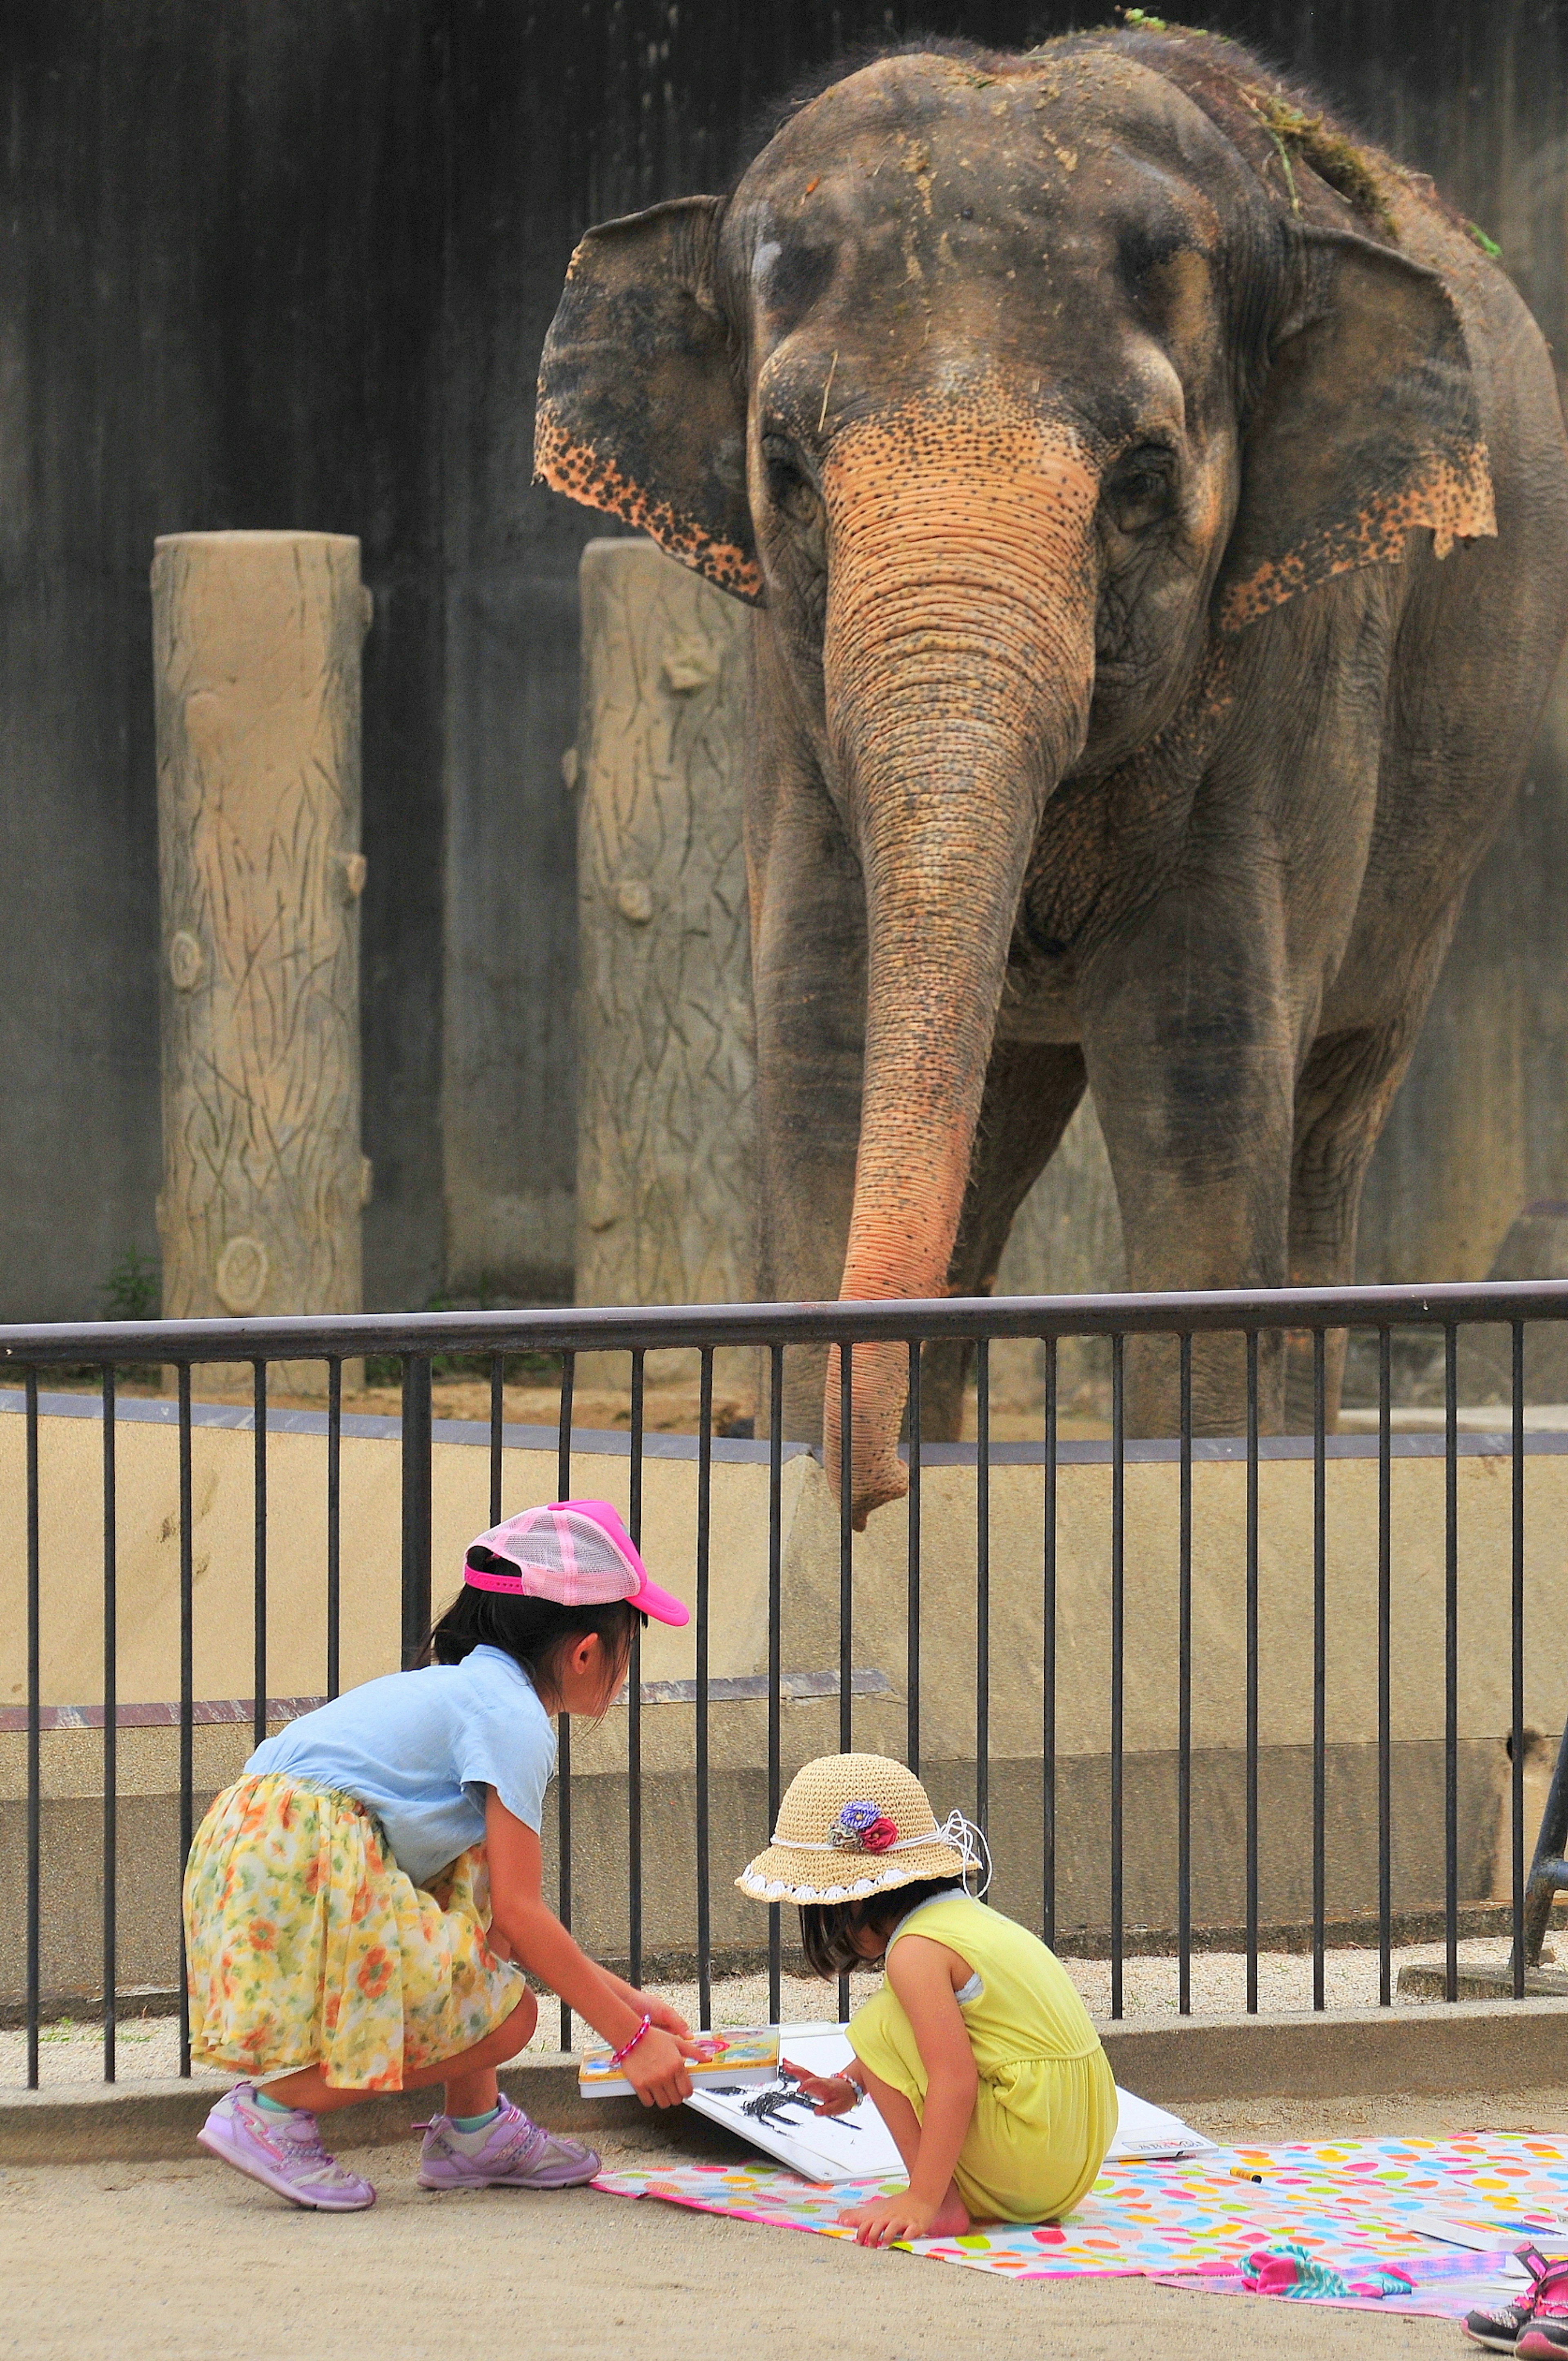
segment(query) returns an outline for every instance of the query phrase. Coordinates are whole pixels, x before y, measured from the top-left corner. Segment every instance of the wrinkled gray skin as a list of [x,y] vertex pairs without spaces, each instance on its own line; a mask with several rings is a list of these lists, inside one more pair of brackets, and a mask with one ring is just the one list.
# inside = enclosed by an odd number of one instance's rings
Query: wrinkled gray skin
[[[1230,44],[1147,33],[1072,37],[1026,59],[897,55],[856,73],[795,114],[724,200],[696,199],[590,234],[576,256],[542,372],[540,469],[547,481],[631,520],[760,611],[749,811],[762,1162],[762,1296],[787,1299],[987,1291],[1019,1203],[1090,1086],[1119,1190],[1130,1284],[1138,1290],[1348,1282],[1365,1170],[1423,1018],[1464,889],[1520,778],[1564,631],[1568,478],[1558,400],[1542,341],[1511,285],[1429,189],[1368,150],[1271,134],[1277,85]],[[856,1353],[856,1513],[898,1493],[904,1355]],[[1193,1361],[1199,1429],[1235,1433],[1242,1418],[1240,1345],[1199,1338]],[[1128,1353],[1130,1431],[1171,1431],[1175,1362],[1157,1344]],[[832,1374],[792,1354],[788,1431],[838,1435]],[[959,1365],[932,1355],[927,1426],[955,1431]],[[1286,1353],[1264,1340],[1263,1424],[1286,1417]]]

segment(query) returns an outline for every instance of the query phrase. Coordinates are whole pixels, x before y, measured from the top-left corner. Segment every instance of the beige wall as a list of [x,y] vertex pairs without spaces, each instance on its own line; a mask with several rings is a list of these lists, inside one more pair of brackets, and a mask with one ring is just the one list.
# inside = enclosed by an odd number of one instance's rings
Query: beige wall
[[[100,1422],[47,1415],[39,1421],[43,1699],[60,1706],[101,1701],[103,1565]],[[173,1425],[122,1421],[117,1427],[118,1697],[126,1702],[178,1696],[179,1573],[177,1433]],[[247,1433],[201,1426],[192,1433],[197,1697],[239,1697],[251,1693],[253,1443]],[[1097,1753],[1108,1745],[1111,1468],[1064,1465],[1058,1477],[1058,1742],[1065,1754]],[[325,1436],[275,1433],[269,1443],[269,1694],[318,1693],[324,1666]],[[1128,1743],[1141,1751],[1175,1745],[1179,1473],[1173,1463],[1132,1463],[1125,1469],[1126,1700]],[[991,1470],[992,1751],[1002,1757],[1037,1752],[1041,1661],[1042,1470],[1008,1465]],[[968,1752],[973,1742],[975,1476],[970,1467],[937,1466],[924,1477],[925,1717],[927,1751]],[[1444,1472],[1441,1458],[1402,1457],[1392,1468],[1394,1734],[1402,1741],[1442,1734]],[[1244,1663],[1245,1466],[1200,1460],[1193,1469],[1194,1743],[1222,1747],[1238,1741]],[[1311,1464],[1270,1459],[1260,1471],[1261,1714],[1271,1743],[1310,1739]],[[1498,1735],[1508,1727],[1511,1471],[1505,1456],[1464,1456],[1458,1466],[1461,1728],[1468,1735]],[[1360,1457],[1327,1465],[1328,1735],[1338,1741],[1376,1734],[1376,1465]],[[396,1667],[400,1508],[397,1441],[345,1437],[342,1444],[342,1663],[345,1686]],[[767,1467],[754,1459],[713,1466],[709,1667],[715,1676],[762,1671],[766,1664]],[[1568,1626],[1562,1615],[1562,1535],[1568,1523],[1568,1454],[1531,1453],[1526,1469],[1526,1717],[1554,1727],[1568,1696]],[[784,1465],[785,1668],[818,1670],[837,1663],[838,1518],[819,1466],[803,1454]],[[878,1666],[903,1688],[906,1519],[896,1506],[879,1512],[855,1544],[856,1663]],[[26,1684],[24,1422],[0,1415],[0,1702],[22,1703]],[[434,1596],[438,1608],[455,1587],[466,1541],[488,1522],[488,1454],[483,1447],[436,1443],[433,1452]],[[696,1461],[649,1458],[642,1481],[645,1551],[656,1579],[695,1600]],[[509,1511],[554,1496],[554,1451],[507,1451],[502,1507]],[[645,1678],[691,1677],[695,1632],[652,1626],[644,1641]],[[573,1482],[627,1508],[630,1459],[578,1455]]]
[[[1103,1924],[1108,1806],[1110,1467],[1063,1466],[1058,1494],[1058,1719],[1062,1924]],[[1126,1467],[1126,1686],[1128,1923],[1168,1924],[1174,1910],[1178,1470],[1170,1462]],[[1193,1477],[1193,1719],[1197,1916],[1226,1924],[1239,1915],[1244,1763],[1245,1466],[1200,1461]],[[1311,1743],[1311,1465],[1272,1460],[1261,1467],[1259,1582],[1266,1917],[1305,1915]],[[1444,1483],[1442,1459],[1402,1457],[1393,1466],[1393,1717],[1397,1902],[1427,1907],[1441,1896]],[[1327,1467],[1327,1679],[1331,1910],[1364,1911],[1376,1896],[1376,1463],[1337,1459]],[[991,1755],[999,1899],[1032,1916],[1040,1897],[1041,1469],[992,1470]],[[1509,1721],[1510,1469],[1506,1458],[1473,1455],[1458,1463],[1462,1881],[1466,1894],[1486,1891],[1500,1739]],[[973,1796],[975,1486],[973,1468],[939,1466],[925,1474],[922,1752],[938,1811]],[[79,1706],[102,1700],[101,1426],[93,1419],[40,1421],[44,1702]],[[118,1429],[119,1697],[138,1704],[178,1696],[178,1436],[173,1425],[123,1422]],[[245,1697],[251,1692],[251,1436],[202,1427],[193,1433],[197,1697]],[[269,1694],[315,1695],[323,1686],[324,1437],[279,1433],[269,1442]],[[400,1486],[396,1440],[346,1437],[343,1448],[343,1676],[346,1686],[396,1667],[399,1626]],[[713,1467],[710,1673],[717,1678],[766,1669],[767,1466],[752,1459]],[[177,1733],[122,1730],[118,1783],[126,1800],[121,1909],[148,1922],[129,1981],[158,1982],[171,1942]],[[690,1948],[695,1854],[692,1707],[660,1703],[643,1711],[650,1943],[671,1951]],[[838,1518],[820,1467],[804,1455],[784,1465],[784,1668],[816,1672],[838,1664]],[[729,1944],[761,1942],[766,1928],[728,1883],[765,1828],[765,1708],[750,1701],[712,1707],[714,1929]],[[905,1520],[894,1507],[856,1540],[853,1663],[885,1674],[891,1694],[855,1699],[856,1743],[902,1752],[905,1724]],[[1568,1455],[1531,1453],[1526,1469],[1526,1718],[1559,1729],[1568,1686],[1559,1536],[1568,1524]],[[576,1734],[578,1922],[609,1949],[624,1938],[625,1712]],[[44,1790],[80,1927],[59,1961],[64,1982],[90,1977],[94,1940],[102,1734],[67,1730],[43,1739]],[[0,1701],[25,1699],[24,1422],[0,1415]],[[645,1548],[654,1577],[693,1600],[696,1466],[685,1458],[644,1463]],[[438,1442],[433,1468],[436,1603],[449,1593],[466,1541],[488,1521],[488,1452]],[[25,1740],[0,1732],[0,1984],[13,1989],[19,1961]],[[836,1699],[784,1706],[784,1770],[839,1742]],[[247,1728],[197,1730],[197,1784],[205,1794],[234,1775],[249,1746]],[[508,1510],[554,1496],[554,1451],[507,1452],[503,1502]],[[652,1627],[643,1644],[645,1679],[690,1679],[695,1633]],[[628,1458],[579,1455],[575,1487],[627,1504]]]
[[[39,1421],[43,1700],[51,1706],[103,1699],[101,1425],[95,1419],[46,1416]],[[123,1703],[178,1696],[179,1569],[177,1433],[173,1425],[121,1421],[117,1428],[118,1695]],[[253,1443],[247,1433],[199,1426],[192,1436],[196,1697],[234,1698],[251,1693]],[[1109,1741],[1111,1468],[1064,1465],[1058,1477],[1058,1745],[1066,1755],[1103,1752]],[[1007,1465],[991,1470],[992,1752],[1000,1758],[1037,1753],[1042,1658],[1042,1469]],[[269,1694],[310,1695],[323,1686],[325,1437],[276,1433],[269,1441]],[[1132,1463],[1125,1468],[1126,1707],[1128,1745],[1142,1752],[1175,1745],[1179,1474],[1173,1463]],[[968,1467],[938,1466],[924,1474],[924,1724],[927,1752],[969,1753],[974,1739],[975,1476]],[[1302,1744],[1311,1738],[1311,1464],[1269,1459],[1260,1468],[1260,1717],[1269,1743]],[[1193,1742],[1221,1748],[1239,1741],[1244,1669],[1245,1467],[1201,1460],[1193,1468]],[[1402,1457],[1392,1467],[1393,1730],[1401,1741],[1442,1733],[1444,1471],[1441,1458]],[[1497,1736],[1508,1728],[1511,1482],[1506,1457],[1476,1455],[1458,1462],[1460,1724],[1465,1736]],[[1376,1735],[1376,1465],[1360,1457],[1327,1465],[1328,1737],[1340,1743]],[[345,1437],[342,1444],[342,1669],[345,1686],[397,1666],[400,1505],[397,1441]],[[753,1459],[712,1467],[710,1672],[716,1676],[761,1672],[766,1665],[767,1467]],[[1568,1522],[1568,1454],[1531,1453],[1526,1466],[1526,1718],[1559,1727],[1568,1684],[1561,1537]],[[816,1671],[837,1664],[838,1514],[817,1461],[798,1455],[784,1467],[784,1667]],[[879,1512],[855,1544],[855,1663],[880,1667],[902,1694],[905,1654],[905,1517],[896,1506]],[[19,1416],[0,1416],[0,1701],[20,1705],[26,1695],[25,1431]],[[643,1477],[644,1550],[656,1578],[694,1601],[696,1466],[692,1459],[647,1459]],[[488,1521],[487,1450],[437,1442],[433,1450],[434,1596],[438,1608],[455,1587],[466,1542]],[[554,1451],[505,1453],[505,1511],[554,1496]],[[695,1632],[653,1625],[642,1644],[646,1679],[690,1678]],[[574,1484],[628,1507],[629,1458],[579,1454]]]

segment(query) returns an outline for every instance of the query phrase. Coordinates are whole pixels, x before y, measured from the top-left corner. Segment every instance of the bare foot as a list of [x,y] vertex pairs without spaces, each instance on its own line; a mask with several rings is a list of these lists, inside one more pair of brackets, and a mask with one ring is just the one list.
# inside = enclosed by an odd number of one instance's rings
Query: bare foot
[[971,2229],[971,2219],[955,2188],[950,2187],[927,2235],[951,2238],[965,2235]]

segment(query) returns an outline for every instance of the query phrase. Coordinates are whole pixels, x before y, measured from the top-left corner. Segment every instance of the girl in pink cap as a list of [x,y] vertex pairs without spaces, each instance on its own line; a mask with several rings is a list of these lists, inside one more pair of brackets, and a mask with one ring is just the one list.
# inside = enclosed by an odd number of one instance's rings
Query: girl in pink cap
[[591,2179],[599,2158],[576,2142],[548,2135],[498,2089],[497,2069],[526,2047],[538,2015],[524,1969],[557,1993],[609,2042],[644,2104],[674,2105],[691,2092],[685,2059],[698,2053],[680,2015],[588,1960],[542,1897],[541,1828],[544,1791],[556,1757],[552,1714],[602,1715],[621,1688],[637,1615],[685,1626],[687,1608],[654,1585],[615,1510],[602,1501],[574,1501],[524,1511],[482,1535],[466,1552],[463,1587],[433,1629],[424,1666],[369,1682],[295,1721],[255,1751],[238,1782],[215,1798],[192,1844],[183,1887],[192,2057],[245,2075],[214,2107],[198,2138],[214,2154],[300,2206],[343,2212],[371,2205],[375,2189],[325,2152],[317,2118],[377,2092],[444,2085],[445,2110],[427,2125],[418,2178],[425,2188],[557,2188]]

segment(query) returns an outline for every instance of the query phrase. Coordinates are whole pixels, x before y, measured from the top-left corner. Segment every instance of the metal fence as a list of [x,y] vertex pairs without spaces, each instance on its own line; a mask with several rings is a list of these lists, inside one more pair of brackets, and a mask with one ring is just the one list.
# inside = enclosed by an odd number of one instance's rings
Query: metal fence
[[[1193,1461],[1223,1447],[1245,1466],[1243,1927],[1248,2008],[1258,2007],[1260,1747],[1260,1353],[1286,1333],[1310,1342],[1314,1410],[1298,1454],[1311,1456],[1310,1940],[1313,2007],[1325,2006],[1329,1609],[1325,1365],[1331,1333],[1349,1329],[1376,1363],[1376,1424],[1362,1450],[1376,1458],[1376,1730],[1378,1999],[1394,2000],[1392,1613],[1395,1345],[1415,1335],[1440,1362],[1445,1508],[1442,1555],[1442,1928],[1447,1998],[1459,1983],[1460,1337],[1479,1323],[1501,1323],[1508,1411],[1492,1449],[1509,1463],[1508,1633],[1511,1745],[1512,1994],[1521,1998],[1563,1871],[1568,1787],[1561,1762],[1532,1862],[1525,1810],[1527,1328],[1568,1318],[1568,1283],[828,1304],[554,1311],[0,1328],[0,1383],[25,1421],[25,1530],[6,1534],[6,1550],[27,1553],[25,2016],[28,2085],[38,2081],[43,1894],[42,1656],[48,1534],[40,1530],[39,1388],[51,1370],[93,1375],[102,1409],[102,2021],[104,2078],[115,2079],[120,1827],[116,1457],[118,1374],[149,1364],[173,1368],[177,1386],[180,1598],[179,1842],[181,1861],[193,1834],[195,1730],[203,1715],[193,1687],[192,1368],[214,1362],[249,1364],[253,1400],[253,1731],[268,1730],[269,1475],[269,1364],[318,1359],[326,1365],[323,1695],[338,1693],[344,1589],[355,1582],[354,1534],[343,1532],[341,1483],[345,1360],[391,1356],[401,1367],[401,1658],[411,1664],[427,1637],[432,1606],[433,1360],[476,1356],[489,1374],[489,1517],[502,1515],[504,1373],[509,1355],[558,1355],[557,1496],[573,1494],[575,1361],[584,1352],[626,1354],[630,1378],[630,1532],[641,1539],[644,1501],[646,1355],[681,1346],[699,1355],[694,1565],[695,1949],[702,2024],[710,2022],[714,1970],[710,1631],[713,1594],[714,1354],[723,1347],[758,1347],[768,1492],[766,1802],[771,1828],[783,1787],[782,1705],[789,1695],[780,1578],[784,1354],[804,1345],[838,1345],[844,1433],[850,1431],[857,1347],[895,1341],[909,1356],[908,1497],[881,1517],[899,1520],[906,1565],[904,1752],[917,1772],[922,1763],[923,1587],[949,1576],[923,1564],[923,1478],[936,1455],[919,1438],[921,1345],[943,1339],[972,1344],[976,1438],[958,1457],[973,1466],[973,1800],[982,1827],[992,1806],[992,1344],[1005,1337],[1040,1341],[1044,1400],[1035,1456],[1044,1474],[1036,1567],[1041,1637],[1037,1806],[1040,1930],[1057,1936],[1058,1783],[1058,1349],[1068,1338],[1108,1339],[1110,1512],[1103,1576],[1109,1613],[1106,1923],[1112,2015],[1124,2006],[1128,1611],[1127,1521],[1126,1344],[1138,1335],[1173,1338],[1181,1414],[1165,1454],[1177,1463],[1175,1868],[1179,2008],[1192,2008],[1194,1787]],[[625,1924],[631,1981],[644,1967],[643,1685],[635,1648],[626,1699]],[[1194,1437],[1193,1340],[1218,1331],[1239,1338],[1245,1374],[1245,1431],[1224,1447]],[[847,1467],[839,1498],[838,1743],[854,1744],[855,1536]],[[555,1827],[560,1916],[570,1926],[574,1908],[573,1730],[562,1718]],[[767,1953],[772,2014],[777,2017],[786,1936],[772,1908]],[[180,1895],[171,1879],[166,1909],[177,1925]],[[191,2070],[181,2002],[181,2070]]]

